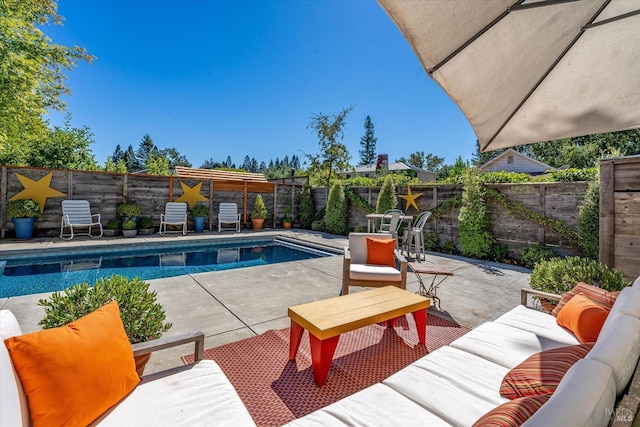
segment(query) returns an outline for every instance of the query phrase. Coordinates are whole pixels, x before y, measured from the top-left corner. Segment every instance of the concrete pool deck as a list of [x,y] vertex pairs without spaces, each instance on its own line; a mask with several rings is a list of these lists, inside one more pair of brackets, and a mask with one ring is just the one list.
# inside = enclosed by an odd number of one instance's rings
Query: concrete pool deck
[[[287,307],[339,295],[341,287],[342,255],[307,260],[149,280],[152,289],[158,291],[158,300],[166,310],[167,320],[174,324],[165,336],[200,330],[205,334],[205,349],[255,336],[268,330],[288,327]],[[432,307],[429,312],[452,319],[462,325],[472,328],[509,310],[520,303],[520,289],[529,287],[530,270],[520,267],[429,252],[426,262],[441,265],[454,273],[437,291],[441,301],[441,312]],[[0,240],[0,259],[9,254],[52,251],[134,244],[138,246],[165,242],[169,243],[254,237],[284,236],[341,250],[348,244],[345,237],[304,230],[266,230],[261,232],[244,231],[238,234],[230,232],[190,233],[185,237],[180,234],[141,236],[130,239],[120,237],[95,239],[77,237],[68,242],[57,238],[35,238],[25,242],[7,239]],[[0,299],[0,309],[9,309],[15,314],[25,333],[40,330],[38,323],[44,315],[44,309],[36,304],[39,299],[47,298],[50,294],[45,293]],[[154,353],[147,368],[147,373],[181,364],[180,356],[194,352],[191,344]],[[414,273],[409,271],[407,277],[407,290],[414,292],[418,290],[419,283]],[[364,289],[353,287],[350,292],[356,292]]]

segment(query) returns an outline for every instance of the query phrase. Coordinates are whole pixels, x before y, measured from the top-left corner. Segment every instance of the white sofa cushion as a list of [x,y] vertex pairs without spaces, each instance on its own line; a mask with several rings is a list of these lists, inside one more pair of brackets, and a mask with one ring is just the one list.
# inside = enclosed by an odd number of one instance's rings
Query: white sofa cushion
[[499,317],[493,322],[507,325],[532,332],[537,335],[552,339],[561,342],[566,342],[567,345],[580,344],[576,337],[571,333],[557,324],[557,318],[546,313],[520,305]]
[[21,329],[14,315],[8,310],[0,310],[0,353],[0,426],[22,426],[26,427],[30,425],[30,419],[28,402],[20,381],[11,361],[9,353],[4,343],[4,339],[14,336],[22,335]]
[[484,414],[508,400],[499,395],[499,388],[502,380],[508,369],[472,354],[450,347],[442,347],[422,358],[383,381],[384,384],[448,422],[454,425],[470,425]]
[[202,360],[196,364],[145,376],[139,386],[129,395],[92,424],[102,426],[169,426],[184,425],[251,426],[256,425],[231,384],[218,365],[212,360]]
[[532,332],[497,322],[489,322],[479,326],[451,343],[451,347],[469,352],[510,369],[519,364],[533,354],[549,349],[569,345],[580,344],[575,338],[571,340],[560,340],[539,336]]
[[619,314],[629,315],[640,319],[640,287],[625,287],[620,293],[610,312],[609,317],[612,317]]
[[450,424],[382,383],[378,383],[312,413],[293,421],[286,425],[293,426],[316,426],[320,427],[331,426],[401,426],[405,427],[414,426],[418,427],[429,426],[437,427],[442,426],[450,426]]
[[555,426],[568,426],[601,427],[607,426],[612,415],[616,397],[614,380],[612,371],[610,367],[592,359],[585,358],[573,365],[567,372],[551,397],[528,421],[524,423],[522,427]]
[[626,315],[618,315],[609,322],[603,327],[596,343],[586,357],[603,363],[611,367],[616,384],[616,391],[618,395],[624,390],[634,372],[640,353],[640,319]]
[[367,280],[384,281],[397,282],[401,280],[402,276],[400,271],[392,267],[388,266],[361,264],[350,264],[350,279],[357,280]]

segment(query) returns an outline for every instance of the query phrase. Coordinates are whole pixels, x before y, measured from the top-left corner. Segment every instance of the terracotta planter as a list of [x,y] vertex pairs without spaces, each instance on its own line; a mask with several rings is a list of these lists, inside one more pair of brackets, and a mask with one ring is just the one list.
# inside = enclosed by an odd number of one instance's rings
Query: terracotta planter
[[291,229],[292,227],[292,223],[290,222],[283,222],[283,228],[286,229]]
[[151,353],[139,356],[135,356],[134,359],[137,373],[141,378],[143,374],[146,366],[146,365],[150,359],[151,355]]
[[263,227],[265,219],[254,219],[252,218],[251,220],[252,224],[252,228],[255,230],[261,230]]

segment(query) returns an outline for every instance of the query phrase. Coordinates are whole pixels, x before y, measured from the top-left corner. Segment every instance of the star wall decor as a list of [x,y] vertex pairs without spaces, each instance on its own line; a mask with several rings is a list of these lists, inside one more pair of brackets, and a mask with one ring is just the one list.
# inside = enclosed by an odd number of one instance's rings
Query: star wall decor
[[180,182],[183,191],[183,195],[175,200],[177,202],[186,202],[192,209],[198,201],[208,201],[209,199],[201,195],[200,193],[203,182],[201,181],[193,187],[189,187],[188,185],[181,181]]
[[399,197],[405,200],[406,202],[405,208],[405,212],[407,212],[410,206],[416,207],[415,208],[418,212],[419,210],[415,200],[423,194],[423,193],[412,194],[411,189],[408,185],[408,194],[406,195],[400,195]]
[[47,198],[62,197],[67,195],[50,187],[53,173],[51,172],[43,177],[37,181],[31,179],[25,176],[16,173],[16,176],[19,180],[24,188],[23,190],[11,198],[10,200],[16,200],[31,199],[39,203],[41,212],[41,214],[44,210],[44,208]]

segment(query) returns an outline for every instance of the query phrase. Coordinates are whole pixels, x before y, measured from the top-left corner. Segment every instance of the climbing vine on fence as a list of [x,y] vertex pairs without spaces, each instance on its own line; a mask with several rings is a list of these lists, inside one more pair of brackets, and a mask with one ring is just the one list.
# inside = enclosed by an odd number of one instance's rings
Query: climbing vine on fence
[[375,210],[368,202],[359,195],[354,192],[350,187],[345,187],[344,190],[345,195],[349,200],[351,204],[356,206],[364,211],[366,214],[373,213]]

